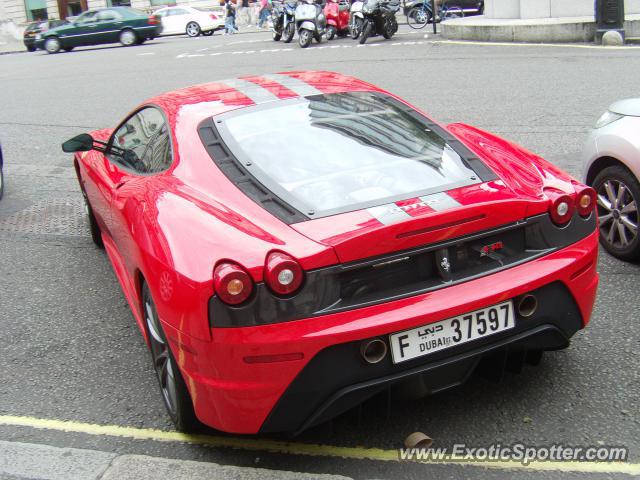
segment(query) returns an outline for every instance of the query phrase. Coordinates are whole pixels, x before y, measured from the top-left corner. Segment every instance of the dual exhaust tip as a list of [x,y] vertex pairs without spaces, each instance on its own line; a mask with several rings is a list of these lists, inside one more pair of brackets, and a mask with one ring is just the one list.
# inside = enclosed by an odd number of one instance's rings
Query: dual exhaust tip
[[387,343],[377,337],[376,339],[366,340],[361,343],[360,347],[360,351],[361,355],[365,362],[371,364],[375,364],[380,362],[386,357],[388,350]]
[[531,294],[525,294],[518,298],[517,303],[517,310],[520,316],[524,318],[528,318],[532,316],[537,310],[538,306],[538,302],[537,297]]
[[[360,352],[364,361],[369,364],[376,364],[384,360],[388,352],[388,348],[386,342],[379,338],[372,339],[363,341],[360,346]],[[523,318],[528,318],[536,313],[538,306],[538,301],[536,296],[531,294],[525,294],[518,298],[517,302],[516,302],[518,314]]]

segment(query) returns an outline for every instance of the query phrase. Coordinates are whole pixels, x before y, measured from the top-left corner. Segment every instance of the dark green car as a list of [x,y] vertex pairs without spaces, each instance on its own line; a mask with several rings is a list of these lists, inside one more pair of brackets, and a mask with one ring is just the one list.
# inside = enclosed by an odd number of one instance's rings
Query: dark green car
[[37,48],[45,50],[49,53],[56,53],[62,50],[69,51],[78,46],[85,46],[120,42],[124,47],[142,43],[146,40],[156,38],[162,30],[160,18],[154,15],[148,15],[138,10],[128,7],[113,7],[87,11],[78,16],[73,22],[43,32],[37,39],[35,44]]

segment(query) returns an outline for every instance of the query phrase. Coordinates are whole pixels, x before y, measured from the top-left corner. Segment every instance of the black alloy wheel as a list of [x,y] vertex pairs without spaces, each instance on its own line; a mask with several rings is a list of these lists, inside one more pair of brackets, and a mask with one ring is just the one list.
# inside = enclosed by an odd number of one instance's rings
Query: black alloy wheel
[[143,312],[152,360],[166,409],[177,430],[185,432],[194,430],[198,424],[194,411],[192,401],[181,373],[170,348],[157,313],[156,307],[146,282],[142,287]]

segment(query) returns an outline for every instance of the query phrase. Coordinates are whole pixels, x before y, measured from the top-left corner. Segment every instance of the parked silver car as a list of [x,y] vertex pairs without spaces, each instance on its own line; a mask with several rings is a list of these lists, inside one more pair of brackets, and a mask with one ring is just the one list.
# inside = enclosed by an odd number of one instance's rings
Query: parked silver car
[[614,103],[598,120],[584,147],[583,154],[585,182],[597,191],[598,214],[600,221],[600,241],[603,247],[613,255],[624,260],[634,260],[640,258],[640,245],[638,207],[640,195],[640,98],[622,100]]

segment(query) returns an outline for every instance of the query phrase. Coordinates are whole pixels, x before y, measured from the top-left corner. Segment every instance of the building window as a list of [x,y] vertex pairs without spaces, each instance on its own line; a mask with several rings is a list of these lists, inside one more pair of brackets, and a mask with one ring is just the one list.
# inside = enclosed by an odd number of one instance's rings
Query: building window
[[131,6],[131,0],[107,0],[108,7],[109,6],[114,6],[112,7],[119,6]]
[[47,9],[46,4],[46,0],[25,0],[25,9],[28,21],[33,21],[44,20],[48,19]]

